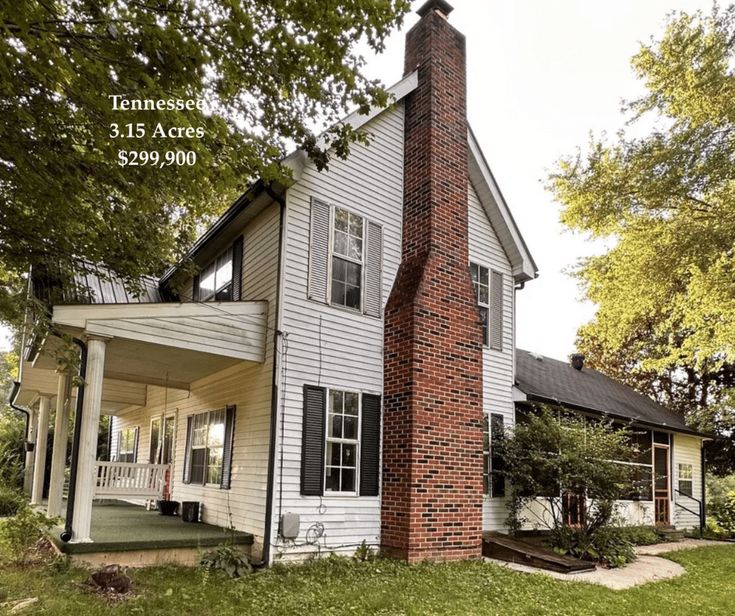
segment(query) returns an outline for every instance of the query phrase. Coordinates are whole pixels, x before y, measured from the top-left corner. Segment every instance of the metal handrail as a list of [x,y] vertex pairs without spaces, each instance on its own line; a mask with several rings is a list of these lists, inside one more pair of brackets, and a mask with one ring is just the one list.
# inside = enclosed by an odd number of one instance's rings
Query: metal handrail
[[696,502],[698,505],[699,512],[698,513],[692,510],[675,500],[674,505],[698,517],[700,530],[700,537],[702,537],[704,533],[705,519],[704,517],[703,502],[692,495],[681,492],[678,488],[673,488],[675,493],[688,498]]

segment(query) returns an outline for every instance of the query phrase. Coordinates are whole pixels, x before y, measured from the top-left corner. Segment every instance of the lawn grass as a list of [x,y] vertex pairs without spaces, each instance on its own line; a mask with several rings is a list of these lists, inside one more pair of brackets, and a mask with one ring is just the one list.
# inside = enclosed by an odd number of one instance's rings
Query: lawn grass
[[363,614],[405,614],[410,615],[455,614],[612,615],[653,614],[670,616],[732,614],[735,609],[735,546],[723,545],[681,551],[667,555],[687,569],[685,576],[624,591],[613,591],[596,585],[556,580],[545,576],[520,573],[482,562],[409,565],[391,561],[356,564],[344,559],[326,559],[301,566],[277,567],[236,581],[194,569],[172,567],[147,568],[132,572],[138,597],[110,607],[100,599],[82,592],[76,584],[86,578],[88,572],[78,569],[0,570],[0,596],[12,600],[38,596],[41,600],[31,608],[33,614],[73,615],[134,614],[195,614],[199,616],[239,614],[316,614],[322,615]]

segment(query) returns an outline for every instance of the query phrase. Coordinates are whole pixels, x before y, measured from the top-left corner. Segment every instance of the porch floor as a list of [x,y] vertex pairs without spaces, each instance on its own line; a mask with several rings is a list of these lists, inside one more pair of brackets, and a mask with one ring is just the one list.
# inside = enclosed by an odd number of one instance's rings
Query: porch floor
[[184,523],[180,517],[162,516],[156,511],[147,511],[144,507],[121,501],[108,501],[93,504],[91,534],[93,543],[64,543],[59,538],[61,526],[52,533],[52,538],[62,552],[68,554],[88,554],[102,552],[153,550],[180,548],[195,548],[216,546],[224,542],[241,545],[252,545],[253,535],[203,523]]

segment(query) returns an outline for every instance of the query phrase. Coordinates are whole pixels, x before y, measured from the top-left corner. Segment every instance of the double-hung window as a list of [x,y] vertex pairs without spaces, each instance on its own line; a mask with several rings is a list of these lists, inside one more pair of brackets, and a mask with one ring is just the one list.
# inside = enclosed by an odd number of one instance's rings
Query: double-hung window
[[357,493],[357,479],[359,439],[360,407],[360,395],[355,392],[336,390],[330,390],[328,395],[325,465],[325,492]]
[[693,496],[693,465],[685,463],[678,463],[678,489],[681,494],[689,496]]
[[358,310],[362,309],[363,250],[365,225],[363,218],[340,207],[335,207],[332,240],[331,285],[331,304],[339,305]]
[[483,336],[483,344],[495,350],[503,351],[503,321],[504,317],[503,310],[503,274],[496,271],[475,263],[470,263],[470,272],[476,296],[476,300],[482,324]]
[[199,278],[199,295],[198,299],[201,301],[233,301],[233,250],[231,246],[219,255],[203,269]]
[[223,457],[225,438],[225,408],[198,414],[193,417],[191,432],[191,440],[189,462],[189,478],[191,483],[206,484],[221,484],[223,468]]
[[124,428],[118,432],[118,439],[117,462],[135,463],[138,427]]

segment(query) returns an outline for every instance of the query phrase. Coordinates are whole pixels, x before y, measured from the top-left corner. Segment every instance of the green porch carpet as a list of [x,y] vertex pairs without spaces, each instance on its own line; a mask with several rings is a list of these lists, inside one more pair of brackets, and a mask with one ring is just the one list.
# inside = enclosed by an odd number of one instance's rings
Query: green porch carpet
[[69,554],[78,554],[111,551],[128,551],[153,549],[211,547],[224,543],[250,545],[254,542],[251,534],[200,523],[184,523],[180,517],[161,516],[157,511],[148,511],[143,507],[120,501],[109,501],[93,505],[91,533],[93,543],[63,543],[59,537],[62,527],[58,527],[51,536],[62,552]]

